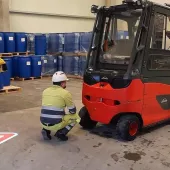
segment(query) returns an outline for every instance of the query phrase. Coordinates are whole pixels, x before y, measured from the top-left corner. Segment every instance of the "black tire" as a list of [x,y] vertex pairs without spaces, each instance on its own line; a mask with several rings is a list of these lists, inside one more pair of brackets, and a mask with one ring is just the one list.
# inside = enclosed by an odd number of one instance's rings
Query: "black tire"
[[[120,119],[118,121],[116,128],[117,135],[122,139],[126,141],[131,141],[135,139],[139,131],[140,127],[140,122],[137,116],[133,115],[128,115],[120,117]],[[134,129],[134,134],[132,135],[133,130],[132,132],[130,129],[135,125],[136,125]]]
[[89,115],[88,110],[84,107],[83,106],[79,112],[79,115],[81,119],[80,124],[84,129],[92,129],[96,126],[97,122],[92,120],[91,119]]

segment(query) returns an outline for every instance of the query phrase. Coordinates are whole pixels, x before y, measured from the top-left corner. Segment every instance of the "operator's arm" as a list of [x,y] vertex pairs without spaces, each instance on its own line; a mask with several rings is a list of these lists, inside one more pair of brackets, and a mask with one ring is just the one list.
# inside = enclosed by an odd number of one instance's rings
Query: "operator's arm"
[[69,111],[69,113],[74,114],[76,113],[76,108],[74,102],[73,102],[71,93],[68,92],[64,97],[65,103]]

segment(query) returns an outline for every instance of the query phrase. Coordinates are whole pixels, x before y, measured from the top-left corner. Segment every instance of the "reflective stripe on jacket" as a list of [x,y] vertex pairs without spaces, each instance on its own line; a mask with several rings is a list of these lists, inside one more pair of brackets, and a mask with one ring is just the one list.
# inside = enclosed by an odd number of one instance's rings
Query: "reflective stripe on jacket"
[[65,114],[65,108],[66,106],[71,114],[75,114],[76,112],[76,108],[74,104],[72,99],[72,95],[66,90],[59,86],[53,86],[44,90],[42,97],[42,102],[41,117],[40,119],[42,123],[57,124],[61,122],[63,117]]

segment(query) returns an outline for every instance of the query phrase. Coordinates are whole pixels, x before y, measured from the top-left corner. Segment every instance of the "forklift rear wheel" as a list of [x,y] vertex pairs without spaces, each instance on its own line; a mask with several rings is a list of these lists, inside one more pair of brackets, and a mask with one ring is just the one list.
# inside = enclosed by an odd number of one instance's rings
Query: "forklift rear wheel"
[[131,141],[135,139],[138,133],[140,126],[140,122],[137,116],[133,115],[125,115],[127,116],[122,116],[119,120],[116,127],[116,131],[120,138],[127,141]]
[[87,111],[86,107],[82,107],[80,111],[79,110],[79,115],[81,119],[80,124],[84,129],[93,129],[96,125],[98,123],[92,120],[91,119],[89,115],[88,110]]

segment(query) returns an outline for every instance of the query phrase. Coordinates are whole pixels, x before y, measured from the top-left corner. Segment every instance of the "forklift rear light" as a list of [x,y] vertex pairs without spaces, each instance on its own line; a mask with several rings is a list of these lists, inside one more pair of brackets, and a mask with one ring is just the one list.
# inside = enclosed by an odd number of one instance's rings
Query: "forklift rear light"
[[90,96],[86,95],[85,98],[90,101]]

